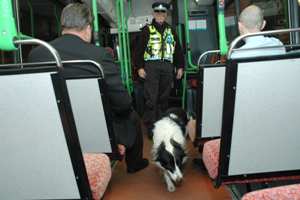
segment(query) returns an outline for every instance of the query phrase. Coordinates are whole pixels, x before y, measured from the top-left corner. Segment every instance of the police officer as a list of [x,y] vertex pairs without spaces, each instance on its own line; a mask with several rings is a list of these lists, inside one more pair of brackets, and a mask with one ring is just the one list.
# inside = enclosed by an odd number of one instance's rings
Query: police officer
[[145,110],[144,117],[145,124],[148,128],[148,134],[150,134],[149,129],[158,118],[161,112],[164,112],[168,107],[168,100],[172,87],[174,72],[176,70],[176,78],[180,80],[183,74],[184,62],[184,58],[178,38],[171,26],[166,22],[167,12],[169,9],[169,4],[162,2],[156,2],[152,4],[154,18],[151,24],[149,24],[143,27],[137,50],[136,59],[136,66],[138,69],[138,74],[140,78],[144,79]]

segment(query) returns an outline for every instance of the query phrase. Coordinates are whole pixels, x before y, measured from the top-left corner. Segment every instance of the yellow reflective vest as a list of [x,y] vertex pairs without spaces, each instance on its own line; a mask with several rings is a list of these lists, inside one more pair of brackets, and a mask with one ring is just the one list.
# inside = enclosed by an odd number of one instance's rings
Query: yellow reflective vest
[[150,34],[149,39],[144,55],[144,59],[145,61],[154,60],[165,60],[169,61],[173,64],[173,56],[175,49],[175,44],[176,44],[172,30],[170,27],[165,28],[163,35],[159,32],[157,30],[153,25],[148,25]]

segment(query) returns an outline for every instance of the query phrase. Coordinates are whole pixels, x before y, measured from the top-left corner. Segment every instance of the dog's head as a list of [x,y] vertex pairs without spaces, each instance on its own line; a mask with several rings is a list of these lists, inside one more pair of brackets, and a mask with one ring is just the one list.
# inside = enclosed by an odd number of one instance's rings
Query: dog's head
[[187,157],[185,152],[181,145],[174,140],[172,138],[167,145],[164,141],[158,147],[157,151],[156,160],[155,158],[156,163],[160,168],[164,170],[174,183],[177,184],[181,183],[183,176],[183,167],[186,161],[187,161]]

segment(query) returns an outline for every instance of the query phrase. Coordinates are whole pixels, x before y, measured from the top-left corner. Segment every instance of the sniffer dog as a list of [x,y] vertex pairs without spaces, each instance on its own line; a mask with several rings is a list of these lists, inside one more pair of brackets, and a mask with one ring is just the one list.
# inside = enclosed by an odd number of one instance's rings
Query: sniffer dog
[[173,192],[176,190],[176,186],[182,182],[183,178],[183,166],[187,160],[186,149],[186,126],[188,122],[188,118],[186,113],[183,109],[179,108],[170,108],[166,112],[161,119],[154,123],[153,132],[153,144],[152,151],[153,159],[158,167],[162,170],[165,181],[169,192]]

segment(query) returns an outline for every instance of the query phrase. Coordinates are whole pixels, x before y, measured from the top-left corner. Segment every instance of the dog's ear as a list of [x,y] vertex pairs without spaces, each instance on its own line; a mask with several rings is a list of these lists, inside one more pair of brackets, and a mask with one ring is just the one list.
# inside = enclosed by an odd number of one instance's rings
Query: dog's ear
[[179,143],[172,139],[171,138],[170,142],[174,147],[174,155],[176,162],[178,166],[182,171],[183,167],[183,163],[185,162],[184,159],[186,158],[186,154],[184,150]]
[[170,141],[170,143],[175,147],[173,148],[179,149],[177,148],[181,149],[181,145],[172,138]]
[[156,160],[155,161],[160,163],[161,167],[172,172],[175,170],[175,161],[172,155],[166,150],[166,146],[164,142],[162,142],[159,146],[158,148]]

